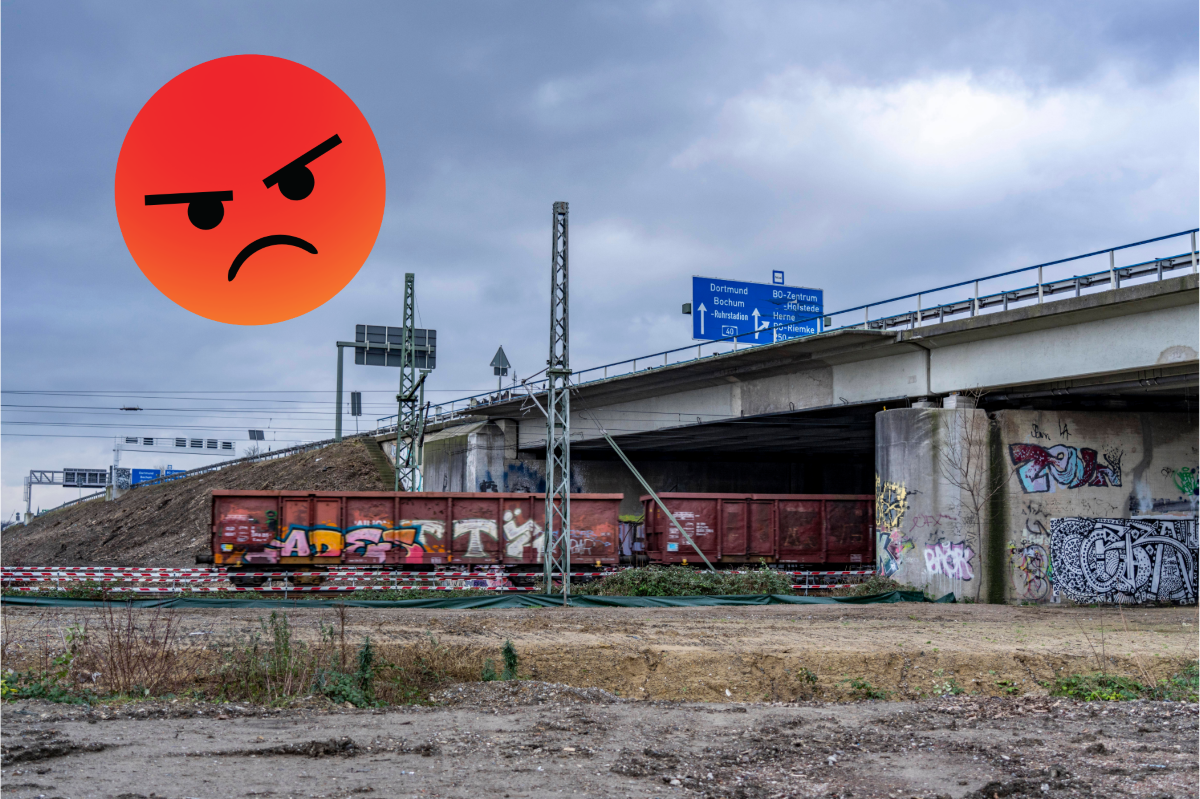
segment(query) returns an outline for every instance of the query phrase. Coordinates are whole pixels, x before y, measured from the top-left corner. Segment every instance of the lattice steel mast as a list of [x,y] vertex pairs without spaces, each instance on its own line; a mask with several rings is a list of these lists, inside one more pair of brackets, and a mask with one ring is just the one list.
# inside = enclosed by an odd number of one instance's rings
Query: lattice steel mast
[[423,369],[418,377],[415,353],[415,274],[406,272],[403,305],[402,364],[400,368],[395,467],[395,491],[421,491],[421,461],[419,453],[423,416],[423,383],[428,371]]
[[544,547],[544,589],[547,594],[553,593],[553,573],[561,573],[564,603],[570,599],[570,427],[568,273],[568,202],[553,203],[552,220],[551,303],[550,308],[550,342],[547,375],[546,517]]

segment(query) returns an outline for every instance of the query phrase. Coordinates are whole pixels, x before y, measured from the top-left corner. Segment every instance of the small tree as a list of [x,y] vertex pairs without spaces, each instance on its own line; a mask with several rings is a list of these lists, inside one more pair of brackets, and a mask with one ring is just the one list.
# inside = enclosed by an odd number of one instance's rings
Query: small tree
[[[964,503],[970,515],[972,542],[977,553],[983,553],[983,519],[990,502],[999,493],[1005,490],[1014,467],[1002,476],[992,474],[989,464],[989,441],[993,420],[985,414],[955,412],[941,415],[942,445],[939,450],[937,460],[940,475],[946,483],[960,490],[960,505]],[[973,400],[973,410],[985,393],[981,388],[960,393]],[[982,587],[982,569],[974,597],[978,602]]]

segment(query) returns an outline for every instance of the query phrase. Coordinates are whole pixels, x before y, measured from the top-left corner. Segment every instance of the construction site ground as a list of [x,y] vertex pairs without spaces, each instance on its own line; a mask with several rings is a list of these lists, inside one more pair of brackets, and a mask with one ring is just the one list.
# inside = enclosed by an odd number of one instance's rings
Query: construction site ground
[[[852,697],[851,680],[862,680],[894,697],[915,698],[932,694],[951,680],[968,693],[992,696],[1045,694],[1044,684],[1059,676],[1105,670],[1146,683],[1167,677],[1195,659],[1199,640],[1195,607],[1119,609],[1107,608],[900,603],[880,605],[832,605],[623,609],[618,608],[477,610],[348,609],[345,638],[355,646],[367,636],[383,651],[435,637],[444,643],[462,645],[498,659],[500,647],[510,639],[520,653],[522,676],[581,687],[597,687],[631,699],[722,701],[788,701],[809,696],[834,700]],[[203,640],[208,646],[231,645],[258,631],[267,609],[179,609],[181,626],[192,642]],[[39,635],[58,637],[70,625],[97,624],[99,609],[5,607],[2,614],[11,639],[33,641]],[[316,643],[322,627],[340,621],[331,601],[285,610],[296,638]],[[816,677],[815,692],[806,680],[804,669]]]
[[[1057,676],[1104,669],[1145,683],[1167,677],[1194,661],[1198,644],[1195,608],[1067,608],[903,603],[894,605],[663,609],[561,609],[474,611],[348,609],[345,637],[355,645],[369,634],[381,657],[433,638],[499,662],[502,643],[511,639],[520,657],[519,681],[453,684],[420,698],[423,706],[353,711],[318,699],[285,709],[197,703],[183,699],[77,708],[23,700],[4,704],[5,796],[167,797],[538,796],[569,794],[596,796],[822,797],[1195,796],[1198,721],[1194,704],[1147,702],[1082,703],[1048,696],[1045,685]],[[97,629],[99,610],[8,607],[3,608],[7,653],[14,663],[44,640],[86,623]],[[266,609],[178,610],[182,637],[211,648],[235,645],[258,630]],[[334,606],[286,610],[294,635],[313,644],[340,621]],[[889,697],[886,701],[849,701],[866,686]],[[950,681],[965,693],[944,696]]]
[[47,797],[143,799],[150,797],[539,797],[552,796],[771,799],[786,797],[945,797],[981,799],[1004,797],[1126,797],[1182,799],[1196,795],[1197,719],[1195,704],[1152,702],[1080,702],[1042,698],[951,697],[911,702],[770,704],[634,702],[599,691],[580,691],[543,683],[490,683],[443,691],[436,706],[359,710],[272,709],[241,705],[148,702],[116,708],[81,708],[38,702],[7,703],[3,708],[4,795],[24,799]]

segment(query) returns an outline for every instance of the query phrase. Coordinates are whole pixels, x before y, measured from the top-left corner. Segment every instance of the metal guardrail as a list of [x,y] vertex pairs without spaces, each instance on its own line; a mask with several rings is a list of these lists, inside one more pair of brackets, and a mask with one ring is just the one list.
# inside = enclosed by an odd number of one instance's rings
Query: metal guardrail
[[[1104,285],[1120,287],[1121,281],[1154,276],[1159,280],[1172,271],[1189,268],[1194,274],[1198,267],[1196,236],[1200,227],[1179,232],[928,289],[770,327],[760,332],[773,334],[775,330],[815,320],[826,322],[836,317],[862,311],[862,320],[836,327],[824,325],[823,333],[856,329],[884,331],[904,327],[916,328],[934,319],[939,323],[957,315],[975,316],[989,309],[1008,310],[1011,305],[1034,302],[1040,304],[1048,297],[1070,292],[1079,297],[1082,290]],[[573,372],[575,386],[581,386],[608,379],[701,360],[706,358],[738,351],[738,340],[748,333],[712,341],[688,345]],[[545,379],[523,383],[506,390],[484,392],[450,401],[450,410],[429,416],[429,423],[439,423],[470,414],[473,409],[517,398],[525,386],[535,391],[544,390]],[[1122,250],[1191,235],[1191,249],[1186,253],[1119,267],[1115,267],[1115,253]],[[1043,280],[1044,269],[1106,254],[1110,255],[1109,269],[1050,281]],[[1035,271],[1038,281],[1028,286],[979,295],[980,286],[985,282]],[[922,297],[966,286],[974,286],[974,296],[922,309]],[[874,319],[870,319],[870,309],[912,299],[916,301],[915,309]],[[377,418],[376,434],[392,432],[396,425],[383,425],[395,416]],[[672,356],[693,352],[696,356],[672,360]],[[723,346],[732,348],[704,353],[704,349]],[[599,372],[589,380],[578,378]],[[789,337],[787,341],[808,337]]]
[[[164,476],[132,485],[129,490],[135,490],[139,488],[162,484],[189,477],[217,471],[237,464],[259,462],[288,456],[325,447],[338,442],[334,438],[302,444],[287,448],[249,456],[196,468],[168,476]],[[372,437],[376,435],[375,431],[368,431],[342,437],[343,441]]]
[[106,495],[106,491],[99,492],[75,499],[49,509],[37,513],[36,518],[52,512],[85,502],[97,499],[103,499]]

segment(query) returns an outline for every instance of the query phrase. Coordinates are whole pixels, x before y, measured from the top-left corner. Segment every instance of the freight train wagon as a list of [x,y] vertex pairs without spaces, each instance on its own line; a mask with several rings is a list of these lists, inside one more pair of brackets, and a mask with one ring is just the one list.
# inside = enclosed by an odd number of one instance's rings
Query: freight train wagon
[[[453,564],[468,567],[502,565],[509,571],[539,571],[544,543],[545,497],[524,493],[235,491],[212,491],[212,562],[235,571],[253,572],[286,566],[323,567],[349,565],[408,571]],[[570,540],[573,561],[601,567],[618,565],[618,510],[622,494],[572,494]]]
[[[873,528],[874,495],[819,495],[662,493],[660,498],[711,563],[732,567],[765,563],[789,566],[843,566],[849,568],[872,568],[875,560]],[[671,523],[650,496],[643,496],[647,556],[651,562],[667,564],[701,564],[695,550]]]

